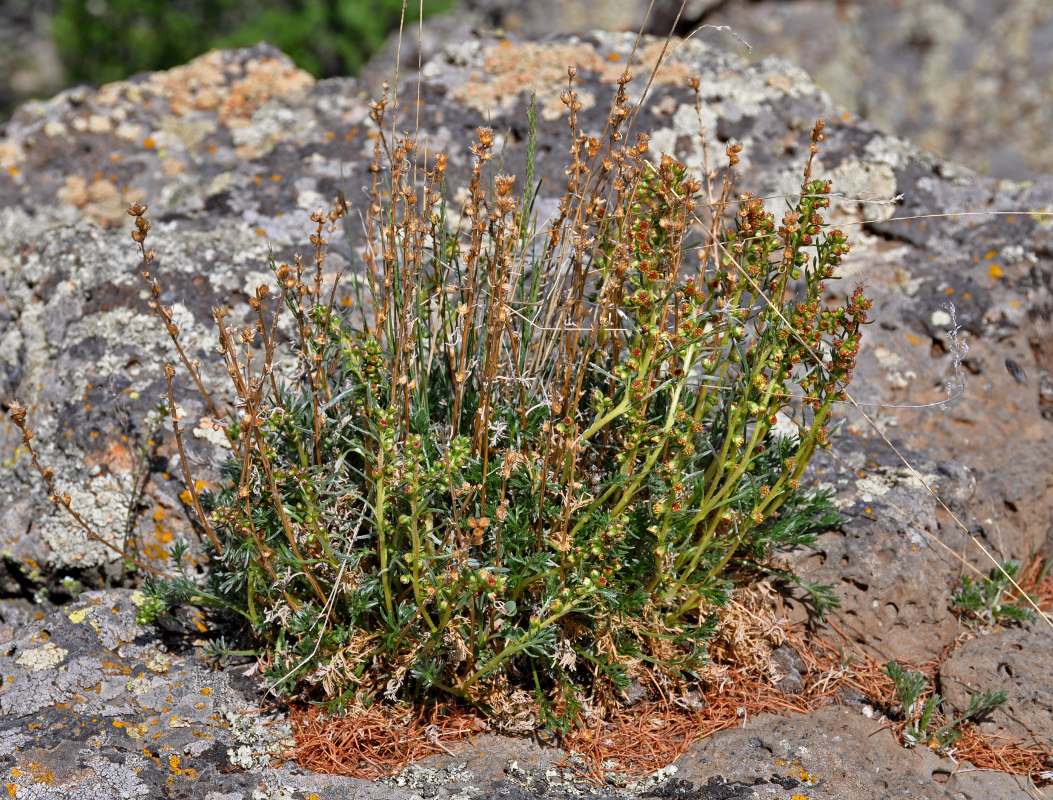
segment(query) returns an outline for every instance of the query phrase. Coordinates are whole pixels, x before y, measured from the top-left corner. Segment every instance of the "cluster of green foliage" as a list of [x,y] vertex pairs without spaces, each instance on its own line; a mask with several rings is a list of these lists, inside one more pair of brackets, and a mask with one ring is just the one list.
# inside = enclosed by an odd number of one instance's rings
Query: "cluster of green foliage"
[[884,671],[892,680],[906,720],[902,735],[906,746],[933,745],[939,753],[946,753],[962,735],[963,725],[968,722],[979,722],[991,711],[1007,701],[1008,695],[1005,689],[992,690],[986,689],[980,695],[972,694],[967,708],[959,716],[946,720],[938,713],[943,700],[939,694],[930,690],[924,675],[918,671],[905,669],[898,662],[887,662]]
[[[266,40],[290,56],[296,64],[318,77],[355,74],[384,43],[391,32],[398,29],[403,9],[402,0],[91,0],[57,0],[51,21],[53,37],[69,81],[88,81],[96,85],[125,78],[136,72],[169,69],[213,48],[247,47]],[[425,10],[430,14],[450,9],[454,0],[429,0]]]
[[[182,602],[212,605],[240,614],[257,644],[273,688],[345,704],[452,695],[499,714],[513,713],[533,698],[547,726],[560,730],[616,703],[621,689],[650,669],[666,681],[684,681],[706,670],[709,638],[734,587],[772,566],[776,548],[813,542],[815,531],[837,521],[827,493],[800,485],[814,450],[829,444],[828,418],[851,376],[869,303],[858,288],[836,308],[823,295],[850,245],[822,219],[831,185],[805,173],[801,191],[778,223],[762,200],[746,195],[732,214],[728,199],[740,144],[728,148],[730,164],[722,184],[694,178],[670,156],[649,162],[646,134],[625,141],[620,129],[631,112],[622,78],[603,142],[579,130],[573,77],[564,97],[573,131],[566,192],[555,218],[539,231],[532,222],[533,146],[523,187],[492,169],[494,133],[481,127],[471,148],[474,164],[462,208],[448,207],[445,154],[425,159],[410,136],[387,138],[383,100],[372,107],[378,135],[362,262],[356,267],[354,313],[344,311],[324,269],[330,238],[348,218],[346,202],[315,213],[314,263],[273,264],[279,292],[256,289],[254,327],[231,328],[222,309],[215,312],[223,351],[240,410],[225,428],[231,454],[225,487],[200,496],[186,477],[211,548],[212,576],[206,588],[187,578],[149,582],[144,622]],[[178,337],[151,267],[145,206],[136,205],[134,235],[159,316]],[[294,331],[295,370],[279,376],[282,325]],[[835,601],[827,587],[809,586],[819,610]],[[194,362],[182,359],[211,405]],[[813,157],[822,138],[820,122],[812,133]]]
[[1021,576],[1021,565],[1018,561],[1010,560],[1001,563],[986,576],[977,581],[968,575],[962,575],[962,584],[951,600],[955,611],[968,623],[992,625],[1019,624],[1035,618],[1028,601],[1035,602],[1035,598],[1017,591],[1017,582]]

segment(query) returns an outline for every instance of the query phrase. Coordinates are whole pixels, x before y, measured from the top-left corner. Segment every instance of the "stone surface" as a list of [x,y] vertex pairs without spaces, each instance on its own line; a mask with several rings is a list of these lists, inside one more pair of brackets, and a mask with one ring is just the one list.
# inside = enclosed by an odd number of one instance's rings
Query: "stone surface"
[[[1053,491],[1047,457],[1051,428],[1040,388],[1053,370],[1050,323],[1053,246],[1047,218],[1027,211],[1053,208],[1053,178],[1018,185],[981,178],[841,113],[804,73],[778,60],[747,64],[693,39],[672,52],[635,127],[653,131],[652,153],[668,150],[697,167],[702,154],[687,76],[702,75],[702,128],[715,155],[731,140],[745,145],[736,188],[770,196],[797,188],[814,118],[830,120],[817,173],[831,176],[843,195],[829,216],[853,235],[842,293],[864,278],[876,301],[852,395],[917,469],[908,471],[857,412],[849,410],[830,456],[816,459],[810,478],[835,486],[848,520],[842,529],[822,535],[817,552],[788,554],[807,579],[834,584],[844,605],[831,617],[876,658],[920,661],[937,656],[962,632],[948,607],[965,561],[990,569],[950,513],[996,556],[1022,558],[1047,546]],[[210,380],[218,380],[208,312],[216,302],[229,302],[235,319],[255,286],[267,279],[268,249],[284,260],[306,244],[310,212],[343,190],[360,199],[373,146],[358,82],[345,79],[314,82],[271,48],[260,48],[211,54],[178,69],[24,106],[0,129],[0,403],[27,402],[42,455],[80,508],[112,542],[133,537],[143,558],[158,560],[176,536],[188,535],[173,445],[151,412],[163,387],[160,367],[177,356],[146,308],[123,207],[132,199],[150,202],[157,276]],[[158,631],[133,629],[130,591],[84,595],[38,620],[22,604],[0,612],[11,636],[0,654],[4,769],[26,797],[118,797],[123,792],[189,796],[303,795],[409,797],[406,787],[352,783],[278,769],[236,770],[237,738],[219,705],[241,712],[258,706],[258,688],[232,671],[215,673]],[[631,35],[598,33],[537,43],[491,39],[453,40],[421,73],[419,119],[430,149],[449,149],[451,188],[465,176],[471,132],[484,123],[496,128],[509,172],[522,164],[527,96],[537,89],[542,213],[562,191],[560,168],[568,144],[559,101],[568,62],[578,65],[582,129],[602,131],[608,99],[634,41]],[[691,787],[662,789],[671,797],[783,796],[798,790],[815,797],[1013,797],[1012,779],[951,776],[954,763],[870,741],[875,724],[830,708],[808,718],[753,720],[712,740],[720,752],[696,757]],[[107,552],[88,542],[51,508],[10,426],[4,425],[0,469],[0,593],[24,598],[46,589],[57,602],[103,581],[130,580]],[[185,380],[178,387],[191,453],[206,478],[218,455],[209,443],[205,408]],[[478,791],[528,796],[538,785],[515,788],[496,744],[478,750],[499,759],[473,771]],[[962,366],[965,393],[941,409],[948,380],[958,383],[945,331],[957,324],[972,347]],[[786,788],[794,761],[826,783]],[[1050,630],[1041,627],[1027,646],[1048,661]],[[348,243],[334,238],[329,268],[348,264]],[[416,82],[400,86],[402,121],[409,120]],[[662,50],[651,40],[640,49],[643,76]],[[33,767],[46,757],[57,779],[45,789]],[[434,780],[453,786],[464,773],[448,769]],[[1009,357],[1029,376],[1023,384],[1005,368]],[[958,213],[958,218],[891,220],[934,213]],[[161,655],[174,659],[167,671],[149,667]],[[807,605],[790,600],[791,613],[803,620]],[[903,206],[870,201],[903,194]],[[940,304],[955,301],[957,323]],[[162,733],[143,753],[142,738]]]
[[281,737],[281,726],[263,727],[267,716],[253,713],[260,706],[255,684],[232,670],[220,673],[208,667],[188,642],[166,641],[160,630],[137,628],[134,618],[141,596],[128,589],[88,593],[39,620],[21,625],[16,635],[0,645],[0,776],[12,797],[135,798],[150,796],[205,797],[207,791],[248,797],[266,778],[230,768],[231,761],[241,759],[261,767],[272,760],[266,750]]
[[[741,0],[723,3],[698,20],[707,24],[729,26],[754,49],[749,58],[785,57],[808,71],[838,102],[882,128],[994,176],[1024,180],[1053,171],[1053,148],[1048,135],[1053,113],[1043,98],[1048,92],[1048,76],[1053,65],[1053,6],[1043,0],[811,0],[746,2]],[[701,32],[709,42],[721,34],[714,31]]]
[[[55,465],[59,483],[104,538],[120,544],[132,536],[144,561],[158,560],[177,535],[187,535],[171,441],[161,436],[165,421],[155,412],[165,384],[159,368],[178,353],[145,304],[127,229],[126,204],[135,197],[155,200],[154,232],[163,251],[155,272],[165,284],[164,302],[172,304],[190,352],[201,355],[213,386],[220,386],[210,308],[222,299],[237,304],[269,277],[268,246],[287,249],[304,240],[309,224],[302,209],[331,201],[339,183],[339,160],[314,159],[313,178],[303,171],[300,154],[276,146],[287,135],[300,136],[291,105],[313,81],[270,48],[207,56],[186,67],[91,93],[73,90],[48,103],[23,106],[4,127],[0,153],[0,194],[11,203],[0,221],[0,320],[0,394],[6,404],[16,396],[33,407],[31,418],[45,462]],[[0,572],[0,585],[6,593],[18,592],[21,581],[44,582],[60,592],[59,573],[73,571],[90,587],[121,572],[108,550],[86,538],[48,504],[24,457],[4,467],[3,563],[18,568]],[[350,83],[351,98],[321,97],[327,124],[304,123],[316,145],[366,150],[364,131],[357,146],[344,140],[367,112]],[[203,400],[181,386],[178,400],[193,421],[186,441],[193,458],[209,461]],[[5,421],[2,432],[6,457],[13,455],[18,433]],[[341,130],[340,144],[326,144],[328,131]]]
[[[1046,133],[1053,121],[1045,95],[1053,50],[1053,8],[1042,0],[722,0],[688,0],[675,30],[757,60],[776,54],[807,70],[837,103],[886,130],[990,175],[1024,180],[1053,170],[1053,148]],[[448,42],[462,39],[473,31],[505,31],[525,39],[556,33],[580,33],[595,29],[669,33],[681,4],[678,0],[658,0],[647,14],[649,3],[638,0],[549,0],[527,3],[502,3],[491,0],[465,0],[448,14],[431,18],[422,33],[410,23],[402,47],[402,75],[416,70],[420,40],[426,62],[435,57]],[[61,63],[49,35],[46,6],[9,4],[0,13],[0,117],[20,98],[49,95],[61,90]],[[396,46],[391,42],[362,75],[364,83],[375,93],[393,73]]]
[[[795,570],[820,583],[832,586],[842,605],[829,613],[838,628],[882,662],[895,659],[918,664],[936,658],[961,629],[951,609],[951,598],[963,569],[956,555],[970,552],[971,544],[958,528],[941,517],[936,499],[903,465],[888,461],[885,443],[848,434],[839,438],[830,454],[821,454],[813,460],[816,481],[834,488],[836,501],[846,522],[839,529],[821,534],[815,551],[800,550],[788,557]],[[953,462],[936,463],[918,451],[905,453],[925,481],[954,509],[962,512],[976,487],[969,469]],[[790,618],[803,620],[808,610],[790,603]]]
[[258,710],[265,701],[258,681],[232,668],[217,670],[204,662],[193,641],[134,624],[140,594],[129,590],[88,592],[41,619],[23,624],[16,636],[0,643],[0,780],[18,800],[103,800],[154,797],[218,800],[294,798],[384,800],[479,798],[591,797],[621,795],[699,800],[809,797],[813,800],[920,798],[927,800],[994,800],[1027,796],[1016,778],[996,773],[977,773],[926,751],[904,751],[886,728],[846,707],[826,707],[812,714],[783,717],[763,715],[702,741],[656,779],[617,789],[572,782],[572,772],[554,767],[567,754],[520,739],[484,734],[442,756],[432,756],[393,777],[373,782],[307,773],[278,759],[289,732],[279,716]]
[[967,765],[958,773],[950,763],[927,750],[906,751],[876,722],[848,708],[829,706],[809,714],[781,717],[762,715],[738,728],[726,730],[696,745],[677,764],[676,778],[698,786],[699,798],[762,798],[807,797],[813,800],[848,798],[905,798],[987,800],[1027,797],[1025,785],[1005,775],[970,772]]
[[1008,695],[1008,703],[993,710],[981,726],[987,732],[1003,735],[1009,738],[1022,737],[1053,752],[1053,664],[1049,658],[1047,629],[1031,625],[1025,628],[1011,628],[967,641],[940,665],[941,692],[960,714],[967,708],[971,696],[987,689],[1004,689]]
[[0,118],[6,117],[18,103],[32,97],[49,97],[62,88],[63,72],[59,55],[50,34],[47,4],[9,2],[0,7]]
[[[342,182],[362,179],[372,147],[365,125],[366,106],[350,80],[315,82],[263,47],[237,54],[213,54],[174,71],[23,107],[5,127],[0,149],[6,171],[0,174],[0,269],[8,323],[2,337],[0,391],[30,404],[45,462],[55,464],[63,487],[110,541],[136,538],[144,557],[159,556],[174,537],[187,534],[173,447],[151,413],[163,388],[159,366],[176,355],[143,302],[132,249],[121,227],[124,199],[152,199],[158,274],[182,322],[187,348],[209,360],[211,306],[222,296],[243,314],[246,295],[267,278],[267,251],[287,256],[306,238],[306,211],[335,196]],[[1019,187],[976,177],[881,134],[866,123],[843,119],[805,75],[778,61],[748,67],[722,52],[689,41],[658,76],[638,125],[653,130],[653,151],[672,150],[692,165],[701,163],[697,124],[683,80],[694,71],[703,75],[703,126],[715,149],[732,137],[745,145],[738,186],[762,194],[790,191],[799,179],[805,130],[818,115],[832,120],[817,169],[847,193],[832,217],[855,232],[845,285],[865,277],[876,304],[852,392],[889,436],[932,465],[945,495],[997,557],[1022,557],[1045,546],[1053,494],[1046,449],[1052,421],[1042,416],[1039,382],[1050,370],[1050,243],[1044,217],[990,213],[1053,207],[1053,179]],[[551,165],[566,146],[558,96],[566,62],[579,65],[585,129],[602,128],[604,105],[633,37],[607,34],[547,45],[470,40],[452,45],[423,71],[421,121],[431,147],[451,150],[451,186],[466,169],[465,141],[487,119],[500,131],[508,168],[522,158],[522,113],[530,88],[539,87],[541,168],[549,173],[540,204],[560,190]],[[58,577],[74,573],[86,583],[117,574],[119,565],[51,508],[23,457],[0,488],[8,513],[0,525],[7,569],[0,574],[10,593],[29,580],[61,592]],[[925,533],[914,533],[899,557],[867,555],[855,559],[874,586],[895,589],[905,613],[902,638],[932,655],[949,636],[952,620],[940,608],[957,581],[940,557],[906,562]],[[964,368],[966,392],[944,411],[944,383],[954,377],[953,356],[946,351],[950,299],[971,349]],[[879,487],[861,487],[862,510],[891,483],[915,480],[880,446],[860,445],[865,452],[851,468],[883,472]],[[196,436],[187,438],[194,458],[208,461],[207,422],[204,406],[184,382],[179,397]],[[928,501],[920,526],[930,537],[956,526]],[[850,410],[845,435],[864,440],[876,434]],[[887,217],[963,211],[958,218],[898,222]],[[1004,368],[1009,357],[1033,378],[1021,385]],[[859,201],[899,194],[905,197],[902,208]],[[348,262],[338,241],[329,263],[335,271]],[[843,581],[849,594],[871,604],[879,599]],[[661,53],[656,42],[640,49],[644,65]],[[845,539],[866,546],[872,537],[850,532]],[[922,619],[934,635],[908,633]],[[979,551],[949,543],[979,564]],[[926,580],[908,580],[918,570],[938,570]],[[8,453],[17,442],[7,427]]]
[[[687,2],[675,30],[726,48],[753,62],[777,55],[806,70],[838,104],[889,132],[992,176],[1027,180],[1038,174],[1053,172],[1053,148],[1048,133],[1053,117],[1045,98],[1053,62],[1053,6],[1041,0],[727,0]],[[446,17],[468,26],[502,29],[527,36],[587,31],[592,28],[638,31],[647,4],[578,2],[560,3],[557,13],[547,3],[511,4],[479,0],[466,0]],[[645,27],[649,33],[668,34],[680,3],[656,3]],[[441,48],[441,38],[425,44],[425,53],[433,57]],[[415,54],[405,65],[416,65]]]

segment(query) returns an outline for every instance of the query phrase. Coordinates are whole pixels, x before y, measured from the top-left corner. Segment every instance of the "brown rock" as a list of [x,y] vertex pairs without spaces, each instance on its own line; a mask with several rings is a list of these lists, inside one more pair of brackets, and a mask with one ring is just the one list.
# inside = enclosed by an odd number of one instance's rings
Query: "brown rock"
[[1022,738],[1053,753],[1053,667],[1048,654],[1049,640],[1048,629],[1034,624],[1025,627],[1017,627],[979,636],[966,642],[940,665],[940,691],[959,715],[968,707],[971,696],[1004,688],[1008,695],[1008,702],[989,713],[981,727],[985,732],[1011,739]]

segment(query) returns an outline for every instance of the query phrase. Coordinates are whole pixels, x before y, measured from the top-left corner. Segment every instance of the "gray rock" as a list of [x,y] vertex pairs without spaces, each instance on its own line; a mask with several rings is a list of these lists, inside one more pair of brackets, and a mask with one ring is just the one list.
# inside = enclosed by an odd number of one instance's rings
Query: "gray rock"
[[[832,488],[845,522],[839,529],[822,533],[814,551],[800,549],[787,557],[794,569],[812,581],[831,586],[842,603],[828,615],[838,628],[880,661],[897,660],[920,663],[936,658],[961,629],[951,609],[951,599],[963,569],[956,555],[970,552],[971,544],[961,530],[941,518],[938,505],[931,492],[902,465],[889,456],[887,447],[880,440],[858,438],[847,432],[835,440],[832,452],[812,459],[816,482]],[[962,464],[933,462],[915,451],[904,452],[924,480],[952,508],[961,512],[975,490],[971,471]],[[789,601],[790,619],[804,621],[810,610]]]
[[[776,55],[806,69],[839,105],[891,132],[987,174],[1024,180],[1053,169],[1053,152],[1046,134],[1053,119],[1044,100],[1053,36],[1053,12],[1044,0],[911,0],[852,0],[834,3],[829,0],[692,0],[686,4],[676,29],[754,60]],[[461,40],[473,30],[503,31],[525,39],[601,29],[667,34],[681,5],[677,0],[656,2],[644,25],[648,3],[622,0],[563,0],[559,2],[500,3],[489,0],[465,0],[449,13],[429,19],[422,34],[413,24],[407,25],[402,48],[402,75],[416,70],[420,39],[425,62],[437,56],[447,42]],[[45,11],[8,3],[1,28],[0,108],[11,108],[13,98],[49,95],[61,89],[61,62],[51,40]],[[390,41],[362,74],[362,82],[374,93],[393,73],[396,45]]]
[[231,755],[243,751],[255,754],[255,767],[267,766],[272,760],[282,736],[281,725],[261,726],[271,718],[259,712],[258,686],[234,671],[218,672],[208,666],[197,652],[164,637],[156,628],[140,629],[134,622],[141,595],[128,589],[87,593],[41,620],[25,624],[0,650],[0,756],[2,772],[15,797],[72,797],[137,798],[164,792],[173,797],[205,797],[206,790],[246,797],[268,780],[268,771],[260,768],[255,775],[231,769]]
[[779,676],[777,685],[780,691],[790,694],[799,694],[804,688],[804,675],[807,671],[807,666],[797,651],[785,644],[772,649],[771,657],[778,671]]
[[1007,703],[990,712],[980,727],[985,733],[996,734],[1012,739],[1020,737],[1053,753],[1053,672],[1048,651],[1048,633],[1046,629],[1032,625],[998,631],[969,640],[940,664],[940,691],[959,715],[968,707],[971,696],[989,690],[1004,689],[1008,695]]
[[539,40],[554,34],[584,34],[594,30],[617,32],[636,32],[664,36],[670,32],[679,13],[683,27],[718,6],[722,0],[688,0],[681,13],[681,0],[552,0],[535,0],[529,3],[509,3],[492,0],[463,0],[449,12],[429,18],[422,27],[408,20],[400,42],[397,33],[393,33],[379,52],[372,57],[358,77],[372,94],[379,95],[384,81],[390,81],[395,73],[396,59],[399,55],[400,75],[414,74],[419,65],[440,57],[447,43],[464,39],[477,32],[513,36],[520,40]]
[[19,103],[31,97],[49,96],[62,88],[63,72],[60,57],[51,35],[47,4],[32,5],[19,3],[6,3],[0,11],[0,76],[0,117],[5,116]]
[[815,800],[858,798],[894,800],[901,798],[954,798],[967,799],[1027,797],[1024,784],[1007,775],[984,775],[968,771],[968,764],[958,773],[948,759],[941,759],[927,749],[907,751],[898,745],[888,729],[849,708],[829,706],[807,715],[774,716],[762,715],[740,727],[720,732],[696,745],[677,764],[676,778],[697,786],[701,798],[783,798],[787,796],[805,796]]
[[[993,176],[1025,180],[1053,170],[1053,149],[1048,134],[1053,114],[1042,98],[1048,90],[1048,76],[1053,64],[1053,7],[1041,0],[850,0],[844,3],[815,0],[745,2],[737,0],[723,4],[699,20],[708,24],[729,26],[754,49],[749,58],[784,57],[808,71],[839,104],[888,131]],[[704,30],[698,34],[713,42],[723,34]]]
[[[676,31],[726,48],[751,61],[779,56],[806,70],[839,106],[893,134],[913,141],[927,149],[993,176],[1022,180],[1053,171],[1053,149],[1048,136],[1053,114],[1043,99],[1053,61],[1053,7],[1042,0],[793,0],[730,0],[723,2],[687,2]],[[596,3],[591,0],[561,3],[559,13],[544,3],[512,5],[478,0],[466,0],[446,17],[480,27],[507,30],[528,38],[553,32],[584,32],[592,28],[637,31],[645,15],[634,3]],[[680,3],[658,5],[648,20],[647,33],[667,34]],[[424,51],[433,57],[438,49],[434,45]]]

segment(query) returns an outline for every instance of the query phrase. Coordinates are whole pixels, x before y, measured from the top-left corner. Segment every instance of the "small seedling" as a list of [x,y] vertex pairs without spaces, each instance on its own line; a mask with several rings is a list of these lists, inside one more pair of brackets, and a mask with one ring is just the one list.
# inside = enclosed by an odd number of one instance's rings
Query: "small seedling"
[[978,581],[968,575],[962,575],[962,585],[952,597],[953,609],[969,624],[1000,625],[1017,624],[1034,619],[1034,615],[1028,602],[1036,599],[1032,596],[1022,595],[1014,586],[1021,574],[1021,564],[1011,560],[1005,562]]
[[84,590],[80,581],[70,576],[65,576],[62,580],[62,586],[65,592],[69,594],[72,600],[76,601]]
[[942,724],[936,724],[940,717],[939,709],[943,699],[938,693],[932,692],[923,674],[918,671],[906,670],[896,661],[886,663],[885,672],[892,680],[907,721],[901,733],[905,744],[908,748],[921,744],[929,745],[941,753],[946,753],[962,735],[962,727],[966,722],[978,722],[989,712],[1007,701],[1008,695],[1004,689],[984,690],[980,695],[971,695],[968,706],[962,714]]

